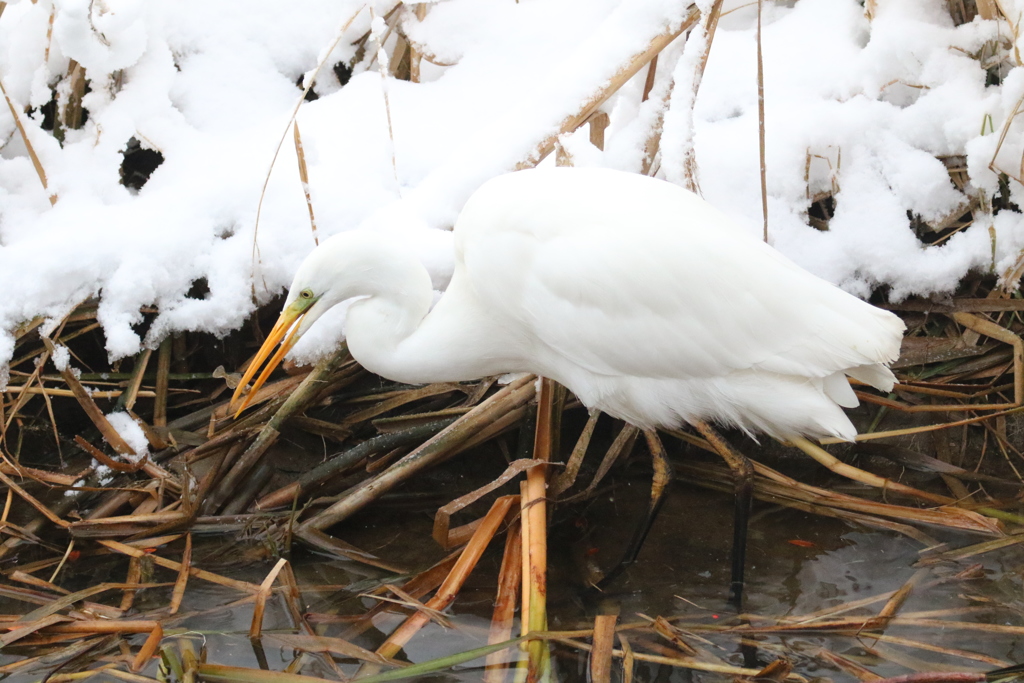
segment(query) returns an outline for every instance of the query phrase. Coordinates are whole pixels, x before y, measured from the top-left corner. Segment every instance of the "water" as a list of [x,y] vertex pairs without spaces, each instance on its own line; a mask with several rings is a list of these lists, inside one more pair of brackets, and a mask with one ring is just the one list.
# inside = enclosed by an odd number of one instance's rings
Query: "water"
[[[622,552],[648,495],[649,472],[642,452],[623,470],[615,472],[592,500],[557,508],[550,534],[549,619],[551,630],[588,628],[599,611],[618,611],[621,622],[635,622],[645,617],[677,617],[684,624],[715,626],[737,621],[726,600],[733,505],[730,495],[676,482],[638,560],[602,595],[584,590],[594,570],[607,569]],[[899,589],[915,575],[922,545],[910,537],[756,502],[748,549],[746,612],[763,617],[796,616]],[[923,670],[979,671],[1024,660],[1024,637],[954,628],[890,625],[881,640],[870,634],[846,635],[803,633],[758,636],[757,660],[760,666],[782,655],[792,659],[797,674],[853,683],[858,678],[838,668],[827,653],[834,653],[883,677]],[[402,497],[377,506],[332,530],[337,536],[392,563],[418,572],[445,555],[430,538],[433,513],[440,505],[499,474],[505,462],[494,448],[450,463],[405,487]],[[938,610],[961,610],[932,619],[1022,626],[1024,552],[1017,545],[990,553],[929,568],[899,613],[903,615]],[[191,578],[180,612],[197,614],[168,625],[193,631],[190,636],[205,643],[209,662],[281,670],[296,657],[294,650],[273,639],[273,632],[294,632],[284,602],[277,596],[268,602],[261,649],[248,640],[252,603],[225,607],[242,596],[236,591]],[[362,613],[377,602],[361,594],[396,578],[387,572],[348,561],[318,555],[297,547],[292,559],[309,619],[335,638],[348,626],[338,620]],[[451,627],[430,623],[406,647],[402,656],[417,663],[485,644],[503,539],[498,538],[447,613]],[[228,537],[196,537],[195,565],[258,584],[276,561],[271,545]],[[128,563],[122,556],[80,559],[66,569],[61,583],[71,591],[101,580],[123,580]],[[694,630],[682,638],[736,667],[751,663],[735,635]],[[637,661],[633,681],[720,681],[731,677]],[[554,658],[558,681],[586,681],[586,654],[558,645]],[[403,620],[398,613],[384,613],[353,642],[372,650]],[[479,681],[483,662],[475,662],[421,681]],[[138,612],[166,607],[170,587],[140,591],[135,607]],[[956,547],[985,540],[977,536],[927,529],[937,539]],[[630,641],[638,651],[648,651],[645,641],[670,646],[655,635],[630,633]],[[330,670],[313,656],[301,672],[334,679]],[[951,576],[977,562],[983,566],[977,579],[951,580]],[[804,481],[821,475],[816,465],[798,464],[795,469]],[[39,681],[39,671],[12,675],[9,681]],[[5,599],[2,612],[23,613],[26,606]],[[0,665],[15,661],[25,654],[15,650],[0,654]],[[174,572],[158,568],[152,580],[174,582]],[[118,605],[121,593],[114,591],[100,601]],[[455,522],[463,523],[484,510],[479,506]],[[884,600],[855,615],[877,614]],[[975,658],[935,650],[968,650]],[[339,667],[349,675],[356,667],[346,660]],[[130,642],[137,649],[145,636],[132,636]],[[156,677],[156,661],[142,673]],[[589,481],[590,472],[583,472],[578,487]],[[176,560],[175,550],[160,550]]]

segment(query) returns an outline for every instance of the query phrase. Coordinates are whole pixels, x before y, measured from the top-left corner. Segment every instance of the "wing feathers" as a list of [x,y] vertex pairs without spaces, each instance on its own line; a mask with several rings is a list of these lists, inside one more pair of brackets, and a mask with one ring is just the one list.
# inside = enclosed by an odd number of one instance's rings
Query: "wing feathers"
[[547,354],[552,364],[569,361],[597,375],[668,379],[709,379],[749,370],[824,380],[842,404],[850,403],[851,390],[841,388],[835,374],[845,372],[876,386],[891,386],[892,376],[882,365],[897,358],[903,324],[894,314],[879,310],[799,268],[776,251],[741,231],[725,216],[693,194],[666,182],[593,168],[513,173],[486,184],[465,207],[455,231],[460,256],[480,300],[518,329],[528,329],[538,347],[527,350],[532,357]]
[[567,238],[540,244],[525,281],[524,307],[531,312],[538,336],[554,349],[594,372],[651,377],[712,377],[738,370],[754,369],[788,375],[823,378],[850,367],[892,362],[898,352],[899,320],[800,270],[787,268],[738,240],[721,240],[716,251],[703,240],[678,244],[679,240],[660,239],[637,256],[619,236],[606,240],[599,232],[577,247]]
[[854,408],[859,405],[859,401],[851,387],[844,373],[838,372],[825,377],[823,381],[823,387],[824,393],[836,403],[841,406],[847,408]]

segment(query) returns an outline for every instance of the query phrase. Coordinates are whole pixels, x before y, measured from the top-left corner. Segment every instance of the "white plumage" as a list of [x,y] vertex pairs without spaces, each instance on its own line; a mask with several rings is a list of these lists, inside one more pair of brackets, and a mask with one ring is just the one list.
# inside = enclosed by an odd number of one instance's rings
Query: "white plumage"
[[556,168],[521,171],[486,182],[468,201],[455,226],[455,272],[446,293],[432,310],[430,277],[415,258],[375,233],[360,230],[336,235],[314,250],[296,273],[281,320],[242,384],[246,383],[271,347],[303,316],[282,349],[286,349],[329,307],[356,296],[346,319],[351,355],[368,369],[392,380],[413,383],[467,380],[500,373],[530,372],[552,378],[568,387],[583,403],[642,427],[673,426],[705,419],[783,438],[796,435],[854,437],[856,431],[840,407],[858,404],[846,375],[888,391],[896,380],[886,366],[897,358],[904,326],[899,317],[870,305],[807,272],[744,231],[704,200],[676,185],[642,176],[603,169]]

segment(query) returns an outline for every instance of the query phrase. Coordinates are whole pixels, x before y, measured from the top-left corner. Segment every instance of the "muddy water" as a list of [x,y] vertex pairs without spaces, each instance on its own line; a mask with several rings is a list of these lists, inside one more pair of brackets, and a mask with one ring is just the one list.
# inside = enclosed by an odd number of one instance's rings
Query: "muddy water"
[[[713,626],[736,622],[726,600],[732,509],[731,496],[677,481],[638,560],[602,595],[584,589],[587,579],[616,560],[648,495],[649,471],[642,453],[610,477],[594,499],[556,509],[550,537],[549,619],[551,629],[587,628],[598,612],[617,611],[624,623],[655,616],[678,617],[683,624]],[[901,588],[915,573],[923,544],[895,532],[871,529],[756,502],[748,550],[746,612],[767,617],[800,615]],[[885,631],[886,641],[864,633],[858,637],[801,633],[759,636],[755,658],[760,665],[785,654],[800,675],[853,683],[857,678],[828,662],[827,650],[882,676],[937,670],[984,670],[1024,660],[1024,636],[948,627],[894,625]],[[444,555],[429,537],[436,507],[500,473],[506,462],[495,448],[447,465],[333,531],[340,538],[410,571],[419,571]],[[956,609],[931,619],[1022,626],[1024,551],[1012,547],[932,568],[923,573],[900,615]],[[240,597],[237,592],[192,579],[180,610],[199,614],[174,623],[205,643],[209,662],[282,670],[297,654],[273,638],[273,632],[293,633],[284,603],[273,598],[268,605],[261,648],[255,648],[247,637],[253,606],[225,607]],[[364,613],[376,600],[360,595],[396,578],[389,572],[296,549],[293,560],[307,612],[332,637],[345,630],[344,617]],[[501,540],[487,554],[448,613],[450,625],[429,624],[403,651],[407,660],[418,663],[485,644],[501,550]],[[198,566],[258,584],[273,564],[275,549],[257,540],[228,536],[198,537],[194,560]],[[123,558],[83,560],[68,569],[61,584],[71,590],[102,580],[122,580],[127,564]],[[728,663],[742,667],[746,661],[736,636],[696,630],[687,640]],[[726,676],[637,661],[633,681],[725,681]],[[586,681],[586,655],[559,646],[554,657],[558,681]],[[403,618],[397,614],[383,614],[354,643],[374,648]],[[483,662],[473,662],[453,671],[413,680],[432,681],[479,681]],[[135,608],[141,612],[166,606],[170,587],[140,592]],[[957,547],[985,539],[928,529],[936,539]],[[977,563],[984,565],[978,578],[928,585]],[[817,466],[801,464],[788,473],[821,484]],[[323,663],[309,657],[302,673],[335,678]],[[4,601],[0,612],[24,612],[23,604]],[[39,673],[13,675],[9,681],[40,681]],[[174,573],[158,569],[154,581],[174,581]],[[0,655],[0,665],[20,658],[16,652]],[[104,601],[116,605],[121,595],[115,592]],[[638,650],[645,650],[640,636],[631,641]],[[342,662],[341,669],[350,674],[356,666]],[[156,662],[144,673],[156,678]],[[883,601],[869,608],[876,614]]]

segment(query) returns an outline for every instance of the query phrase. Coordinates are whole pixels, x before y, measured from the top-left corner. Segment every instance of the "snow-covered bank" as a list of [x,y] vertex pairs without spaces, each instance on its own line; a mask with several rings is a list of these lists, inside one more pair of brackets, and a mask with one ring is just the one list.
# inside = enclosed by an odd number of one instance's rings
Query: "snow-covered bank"
[[[413,4],[399,9],[402,33],[427,54],[419,83],[382,77],[373,37],[355,45],[371,29],[371,10],[358,1],[212,3],[189,0],[24,0],[8,4],[0,19],[0,79],[20,116],[56,201],[52,207],[8,108],[0,107],[0,359],[10,359],[15,325],[39,315],[58,318],[87,297],[96,296],[111,357],[130,355],[174,330],[229,331],[288,284],[296,266],[314,245],[288,125],[302,91],[295,85],[323,59],[314,90],[320,98],[303,104],[298,113],[320,237],[368,224],[391,230],[425,259],[441,287],[451,259],[447,228],[472,190],[489,177],[514,167],[626,59],[681,20],[686,8],[670,0],[446,0],[429,5],[421,22]],[[894,297],[949,291],[971,268],[999,273],[1013,265],[1024,245],[1024,226],[1017,211],[986,212],[1000,192],[999,177],[989,167],[998,147],[997,169],[1019,176],[1024,124],[1012,120],[1000,147],[1001,132],[1024,94],[1024,76],[1008,21],[977,19],[957,27],[941,2],[910,0],[869,3],[873,17],[855,0],[801,0],[766,5],[764,37],[768,186],[771,239],[778,248],[812,271],[862,295],[886,284]],[[681,87],[668,100],[659,172],[676,181],[686,147],[694,145],[703,195],[761,233],[753,6],[727,2],[695,106]],[[692,65],[679,38],[660,56],[651,98],[641,103],[646,67],[603,106],[610,116],[604,153],[591,146],[586,126],[564,143],[576,162],[640,171],[646,139],[670,82],[691,78]],[[89,117],[80,129],[65,129],[63,145],[40,125],[55,88],[59,113],[71,94],[70,59],[84,68],[90,89],[81,102]],[[138,193],[121,185],[122,151],[133,136],[165,159]],[[944,223],[973,200],[973,224],[934,247],[911,224]],[[808,209],[816,194],[834,191],[834,212],[825,231],[809,226]],[[964,156],[970,184],[958,190],[940,158]],[[266,191],[256,235],[256,211],[277,142],[288,134]],[[161,311],[145,340],[134,331],[145,305]],[[335,318],[302,342],[308,355],[341,323]],[[342,87],[331,65],[348,61],[363,54],[350,81]],[[1002,201],[1022,205],[1023,186],[1011,179]],[[210,290],[201,300],[186,296],[195,281],[204,279]],[[352,15],[356,16],[331,55],[323,54]],[[380,20],[394,5],[379,2],[372,11]],[[390,31],[384,49],[393,56],[398,32]]]

